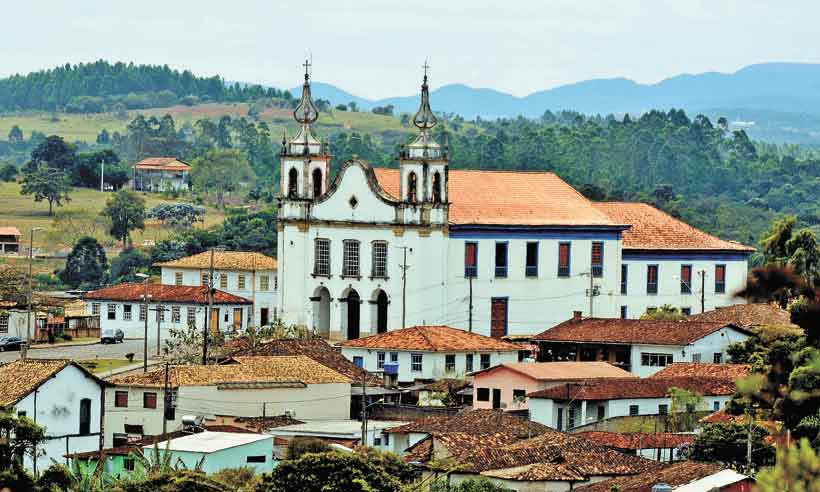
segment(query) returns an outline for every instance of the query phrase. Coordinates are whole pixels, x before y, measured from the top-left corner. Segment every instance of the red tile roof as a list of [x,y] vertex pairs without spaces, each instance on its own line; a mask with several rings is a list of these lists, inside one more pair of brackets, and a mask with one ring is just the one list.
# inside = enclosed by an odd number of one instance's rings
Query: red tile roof
[[21,234],[18,228],[9,226],[7,227],[0,227],[0,236],[15,236],[19,238]]
[[[703,463],[691,461],[685,461],[670,465],[661,469],[653,470],[630,476],[618,477],[588,485],[575,488],[575,492],[610,492],[615,489],[624,492],[651,492],[653,486],[659,483],[665,483],[673,487],[677,487],[712,475],[722,470],[724,466],[713,463]],[[615,485],[619,488],[614,489]]]
[[599,431],[589,431],[572,434],[575,436],[595,442],[612,448],[636,450],[638,449],[661,448],[674,448],[686,444],[691,444],[694,440],[694,435],[690,434],[658,433],[623,433]]
[[[533,340],[543,341],[566,342],[615,343],[634,344],[667,345],[686,345],[700,339],[729,325],[722,322],[702,322],[659,320],[647,320],[604,318],[587,318],[580,320],[571,319],[553,327],[533,337]],[[732,326],[732,328],[743,333],[747,330]]]
[[[148,284],[147,289],[151,303],[163,302],[208,304],[207,286],[185,286]],[[84,299],[90,300],[131,301],[140,302],[146,290],[146,285],[142,283],[124,283],[89,292],[84,295]],[[213,304],[252,304],[248,299],[215,289],[213,296]]]
[[691,315],[687,319],[693,321],[722,322],[744,327],[771,326],[797,326],[792,324],[789,312],[775,305],[764,303],[753,303],[751,304],[738,304],[730,306],[716,308],[716,309],[702,313]]
[[446,326],[416,326],[408,328],[395,330],[358,339],[341,342],[341,347],[362,348],[372,348],[392,350],[407,350],[433,352],[501,351],[519,351],[519,346],[508,342]]
[[650,205],[642,203],[614,202],[601,202],[592,204],[596,209],[609,217],[612,222],[630,224],[630,228],[622,233],[624,251],[635,250],[668,250],[709,251],[754,252],[754,248],[731,241],[726,241],[699,230],[681,221]]
[[[614,221],[594,207],[590,201],[553,173],[545,172],[498,171],[482,170],[452,170],[448,171],[449,211],[450,224],[463,225],[563,226],[602,226],[611,227],[624,223]],[[373,168],[381,188],[394,198],[400,196],[399,169]]]
[[154,170],[183,171],[186,171],[190,169],[190,165],[181,160],[174,157],[149,157],[151,158],[146,158],[134,164],[133,167],[137,169]]
[[492,435],[500,432],[517,437],[529,437],[549,431],[549,428],[541,424],[520,418],[502,410],[482,409],[464,411],[452,416],[431,417],[420,419],[410,423],[388,429],[384,432],[397,433],[465,433],[479,435]]
[[750,370],[750,366],[743,364],[726,364],[704,363],[679,362],[667,366],[651,376],[656,378],[679,377],[715,377],[733,381],[747,376]]
[[613,400],[643,398],[663,398],[668,396],[671,388],[675,387],[706,396],[721,396],[734,394],[736,388],[734,381],[721,378],[699,377],[668,377],[670,378],[620,379],[611,379],[591,381],[580,383],[570,383],[562,384],[528,394],[527,397],[560,400]]
[[607,362],[596,361],[594,362],[545,362],[535,363],[531,362],[505,363],[473,373],[474,376],[495,372],[501,369],[507,369],[524,375],[539,381],[568,380],[578,380],[592,378],[621,378],[638,377]]

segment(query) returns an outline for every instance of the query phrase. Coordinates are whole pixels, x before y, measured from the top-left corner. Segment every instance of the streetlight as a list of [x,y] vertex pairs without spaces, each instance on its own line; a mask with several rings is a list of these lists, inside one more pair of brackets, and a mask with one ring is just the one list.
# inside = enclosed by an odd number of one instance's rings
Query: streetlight
[[37,231],[41,231],[44,229],[40,227],[33,227],[30,231],[29,258],[28,267],[29,267],[28,276],[27,323],[27,332],[26,343],[21,351],[21,358],[26,359],[28,347],[31,342],[31,327],[32,309],[33,287],[33,243],[34,233]]
[[148,335],[148,328],[149,306],[149,298],[151,297],[148,293],[148,281],[150,277],[149,275],[142,273],[136,273],[135,276],[143,279],[144,289],[144,293],[142,297],[143,298],[145,315],[144,320],[144,343],[143,368],[144,372],[147,372]]

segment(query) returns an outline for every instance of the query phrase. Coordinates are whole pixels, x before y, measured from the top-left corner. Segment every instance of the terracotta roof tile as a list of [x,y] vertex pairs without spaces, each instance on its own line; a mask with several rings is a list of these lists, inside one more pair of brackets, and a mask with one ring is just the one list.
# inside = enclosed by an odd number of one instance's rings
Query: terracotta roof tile
[[3,226],[5,227],[0,227],[0,236],[16,236],[20,238],[21,234],[18,228],[9,226]]
[[[448,171],[449,209],[450,224],[462,225],[568,226],[602,226],[613,227],[623,223],[613,221],[605,214],[597,210],[590,201],[553,173],[545,172],[498,171],[484,170],[460,170],[452,169]],[[382,188],[394,198],[400,196],[399,169],[374,168],[377,179]]]
[[562,384],[528,394],[529,398],[540,398],[558,400],[608,400],[638,398],[660,398],[667,397],[671,388],[675,387],[698,393],[705,396],[720,396],[733,394],[736,388],[734,381],[723,378],[705,377],[666,377],[668,378],[622,379],[611,379],[590,381],[582,383],[570,383]]
[[721,307],[702,313],[691,315],[687,319],[693,321],[701,321],[729,323],[748,328],[760,326],[796,326],[791,321],[789,312],[775,305],[764,303],[753,303],[751,304],[736,304],[731,306]]
[[5,406],[13,405],[50,379],[52,377],[69,365],[74,365],[82,371],[87,372],[79,366],[67,359],[24,359],[0,365],[0,405]]
[[691,444],[694,440],[694,435],[690,434],[660,433],[623,433],[599,431],[588,431],[572,434],[575,436],[595,442],[613,448],[634,450],[652,448],[674,448],[686,444]]
[[731,241],[726,241],[699,230],[681,221],[650,205],[642,203],[618,202],[599,202],[592,204],[595,208],[609,217],[613,222],[627,224],[632,226],[622,233],[624,250],[665,250],[714,251],[753,252],[754,248]]
[[[151,303],[164,302],[206,304],[208,300],[208,288],[204,286],[184,286],[153,284],[148,284],[147,289]],[[141,301],[146,289],[146,285],[141,283],[123,283],[117,285],[89,292],[84,295],[84,299],[89,300],[132,301],[137,302]],[[250,300],[220,290],[214,289],[213,302],[217,304],[252,304]]]
[[[304,384],[349,383],[350,379],[335,371],[305,356],[276,356],[272,357],[239,357],[234,359],[237,363],[225,365],[212,365],[206,366],[196,365],[171,367],[169,379],[173,387],[211,385],[237,383],[299,383]],[[154,387],[164,386],[165,368],[147,372],[110,378],[112,384]]]
[[541,424],[523,419],[500,410],[484,409],[468,410],[452,416],[431,417],[420,419],[410,423],[388,429],[384,432],[393,433],[465,433],[479,435],[488,435],[500,432],[518,437],[528,437],[549,431],[549,428]]
[[713,463],[703,463],[691,461],[683,461],[663,468],[649,471],[635,475],[614,478],[598,482],[594,484],[578,487],[573,490],[580,492],[611,492],[614,486],[618,486],[617,490],[621,492],[651,492],[653,486],[659,483],[666,483],[673,487],[676,487],[709,476],[722,470],[723,466]]
[[519,351],[519,346],[508,342],[446,326],[416,326],[408,328],[395,330],[358,339],[341,342],[341,347],[368,348],[375,348],[391,350],[410,350],[434,352],[485,351]]
[[[258,252],[238,252],[230,251],[218,252],[214,251],[214,268],[219,269],[253,271],[254,270],[273,270],[277,269],[277,261],[276,259]],[[189,268],[196,269],[206,269],[210,268],[210,261],[211,255],[209,251],[171,261],[155,263],[154,266],[163,267]]]
[[505,368],[522,374],[539,381],[564,380],[595,378],[623,378],[638,377],[607,362],[597,361],[593,362],[551,362],[529,363],[525,362],[515,363],[504,363],[472,374],[476,375],[494,372],[501,368]]
[[667,366],[651,376],[656,378],[679,377],[711,377],[722,378],[731,381],[748,376],[751,366],[743,364],[726,364],[702,363],[678,362]]
[[146,158],[134,164],[133,167],[140,169],[144,169],[148,170],[152,169],[157,170],[180,171],[185,171],[190,169],[190,165],[181,160],[174,157],[149,157],[151,158]]
[[[553,327],[533,337],[533,340],[543,341],[616,343],[635,344],[668,345],[687,345],[727,326],[725,322],[702,322],[663,320],[646,320],[607,318],[587,318],[580,320],[571,319]],[[737,330],[747,334],[745,329],[732,327]]]
[[732,415],[727,412],[725,408],[723,408],[700,419],[699,422],[706,423],[731,423],[744,424],[749,419],[744,415]]

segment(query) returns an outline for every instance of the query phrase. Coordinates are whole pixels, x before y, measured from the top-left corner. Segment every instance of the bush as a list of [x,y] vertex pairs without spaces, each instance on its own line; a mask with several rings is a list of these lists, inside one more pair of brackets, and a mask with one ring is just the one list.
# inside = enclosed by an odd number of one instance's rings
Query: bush
[[288,445],[286,458],[290,460],[296,460],[308,453],[320,453],[332,451],[330,447],[325,441],[317,438],[304,437],[294,437]]
[[0,167],[0,181],[9,182],[15,181],[18,174],[18,168],[14,164],[8,163]]

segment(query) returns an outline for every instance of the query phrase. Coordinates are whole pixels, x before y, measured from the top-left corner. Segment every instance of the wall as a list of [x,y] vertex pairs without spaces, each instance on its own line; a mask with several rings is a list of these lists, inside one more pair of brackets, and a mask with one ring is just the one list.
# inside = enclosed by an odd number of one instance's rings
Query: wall
[[714,354],[720,353],[722,362],[728,362],[729,357],[726,351],[729,345],[747,340],[748,336],[730,327],[724,327],[686,346],[654,345],[635,345],[631,347],[631,372],[641,377],[649,377],[664,368],[657,366],[641,366],[642,353],[671,354],[674,362],[696,362],[696,354],[700,354],[700,362],[707,363],[714,362]]
[[[19,336],[25,340],[27,337],[27,311],[23,310],[11,309],[13,310],[5,310],[4,313],[9,316],[8,323],[8,332],[0,332],[0,335],[7,336]],[[31,337],[35,336],[36,329],[35,326],[34,316],[32,313],[31,320]]]
[[[243,445],[208,453],[181,451],[169,451],[172,456],[172,464],[177,464],[181,462],[181,465],[188,469],[193,469],[202,461],[202,469],[205,473],[210,474],[229,468],[248,467],[253,468],[256,473],[271,473],[276,465],[273,456],[273,437],[270,438]],[[247,456],[266,456],[266,463],[247,463]],[[152,447],[143,448],[146,453],[152,452]],[[160,448],[161,453],[166,452]]]
[[[26,416],[33,419],[37,424],[45,428],[47,440],[38,450],[37,467],[40,472],[51,465],[53,459],[60,463],[67,463],[64,454],[97,450],[100,442],[101,406],[102,389],[98,382],[76,367],[69,365],[45,383],[35,392],[28,395],[15,406],[15,412],[25,412]],[[81,399],[91,399],[91,416],[90,435],[79,436],[79,416]],[[24,462],[27,469],[33,469],[32,456],[26,455]]]
[[[534,379],[519,372],[504,367],[500,367],[477,375],[473,379],[473,409],[480,409],[492,408],[492,388],[501,388],[501,402],[506,405],[506,410],[522,410],[528,408],[527,399],[520,403],[514,402],[513,389],[524,389],[526,394],[557,384],[557,382],[545,383]],[[477,394],[477,388],[490,388],[490,399],[486,401],[478,401]]]

